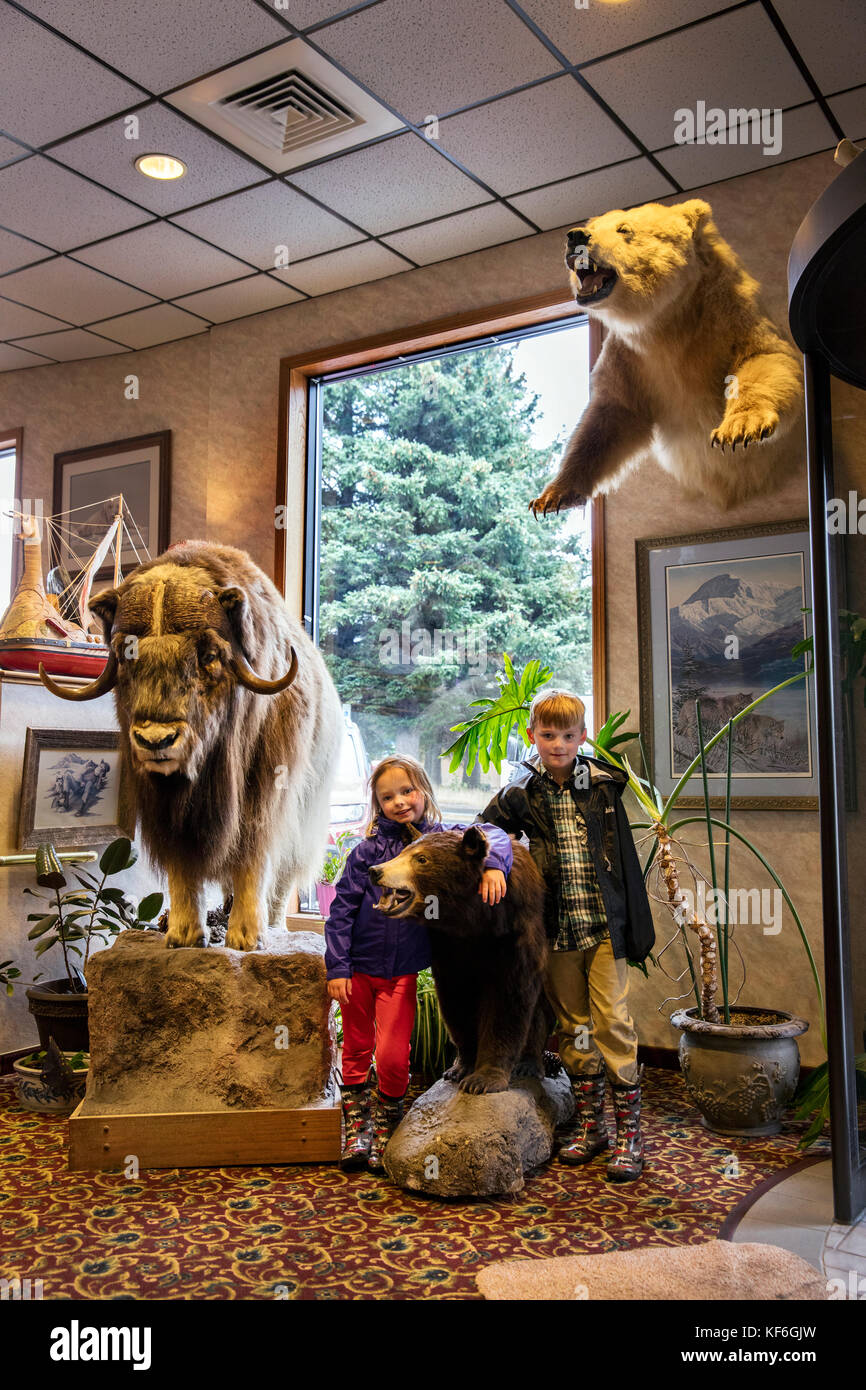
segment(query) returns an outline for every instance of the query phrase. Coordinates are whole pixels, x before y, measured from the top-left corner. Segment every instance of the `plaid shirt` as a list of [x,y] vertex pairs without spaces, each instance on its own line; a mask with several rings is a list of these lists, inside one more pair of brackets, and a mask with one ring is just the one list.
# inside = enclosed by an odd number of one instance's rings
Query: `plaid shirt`
[[552,950],[586,950],[608,937],[607,917],[589,845],[586,822],[573,800],[570,789],[574,778],[574,768],[566,784],[560,786],[547,770],[538,764],[550,807],[560,866],[560,896],[559,929]]

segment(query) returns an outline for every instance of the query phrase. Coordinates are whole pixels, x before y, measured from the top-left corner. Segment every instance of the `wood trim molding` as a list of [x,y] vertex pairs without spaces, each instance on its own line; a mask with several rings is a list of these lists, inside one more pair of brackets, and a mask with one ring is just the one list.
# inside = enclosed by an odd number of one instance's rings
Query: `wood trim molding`
[[[591,498],[591,554],[592,576],[591,591],[592,613],[592,658],[594,735],[607,719],[607,654],[605,548],[605,519],[604,496]],[[591,374],[600,354],[603,343],[603,329],[599,321],[589,318],[589,365]]]
[[[0,430],[0,448],[14,447],[16,458],[15,474],[13,488],[13,498],[21,501],[23,482],[23,426],[10,429]],[[14,590],[23,570],[23,549],[15,539],[15,530],[13,521],[13,538],[10,592]]]

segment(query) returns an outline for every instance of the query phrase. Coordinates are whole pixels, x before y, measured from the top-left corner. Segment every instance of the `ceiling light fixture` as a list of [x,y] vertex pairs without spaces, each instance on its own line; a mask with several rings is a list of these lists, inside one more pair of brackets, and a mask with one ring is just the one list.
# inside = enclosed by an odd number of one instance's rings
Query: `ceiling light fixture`
[[161,180],[173,180],[183,177],[186,172],[186,166],[179,160],[169,155],[152,153],[138,157],[135,161],[135,166],[139,172],[150,178]]

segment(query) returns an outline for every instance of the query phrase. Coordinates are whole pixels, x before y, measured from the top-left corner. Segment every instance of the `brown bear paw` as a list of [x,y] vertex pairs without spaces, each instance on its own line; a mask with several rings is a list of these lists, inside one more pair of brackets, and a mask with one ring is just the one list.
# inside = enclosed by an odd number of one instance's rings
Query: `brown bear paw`
[[464,1077],[459,1086],[460,1091],[471,1094],[483,1094],[508,1090],[510,1079],[503,1069],[491,1067],[484,1067],[477,1070]]
[[512,1075],[513,1078],[531,1078],[542,1079],[544,1075],[543,1065],[538,1059],[534,1058],[524,1057],[515,1066]]
[[723,453],[729,444],[733,453],[739,443],[745,449],[751,443],[763,441],[773,435],[779,422],[778,414],[774,411],[761,407],[741,409],[726,415],[719,427],[713,431],[710,437],[712,447],[720,447]]
[[565,487],[555,480],[544,489],[540,496],[532,500],[529,504],[529,508],[537,519],[540,514],[545,516],[550,512],[559,512],[562,507],[569,508],[586,505],[587,499],[583,494]]
[[442,1079],[447,1081],[456,1083],[462,1080],[466,1073],[466,1068],[460,1061],[455,1061],[443,1074]]

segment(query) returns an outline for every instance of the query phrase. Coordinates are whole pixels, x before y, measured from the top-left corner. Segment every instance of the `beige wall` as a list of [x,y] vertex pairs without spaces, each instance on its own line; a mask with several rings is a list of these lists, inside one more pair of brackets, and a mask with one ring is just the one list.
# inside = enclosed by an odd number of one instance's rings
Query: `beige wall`
[[[418,323],[474,307],[483,315],[501,303],[565,286],[559,230],[214,328],[208,334],[147,351],[0,375],[0,425],[24,427],[24,496],[42,497],[50,508],[54,452],[164,428],[173,430],[172,538],[203,536],[244,546],[269,573],[273,566],[279,358],[394,329],[395,335]],[[805,470],[798,466],[783,493],[722,514],[707,506],[680,503],[667,477],[650,464],[609,499],[606,522],[609,708],[639,710],[634,563],[634,538],[803,516],[806,508]],[[835,173],[830,154],[823,154],[697,191],[711,201],[720,229],[764,286],[766,298],[777,317],[784,318],[786,256],[799,221]],[[748,813],[737,817],[744,833],[757,837],[800,908],[817,952],[820,948],[817,817],[814,813]],[[749,978],[742,1001],[787,1008],[815,1020],[814,994],[797,937],[788,922],[779,937],[757,939],[748,954]],[[651,1044],[673,1045],[674,1034],[656,1008],[669,990],[654,972],[648,982],[636,979],[633,998],[642,1037]],[[291,478],[289,550],[300,546],[304,480]],[[804,1059],[813,1063],[823,1055],[815,1026],[803,1042]],[[132,371],[140,377],[140,400],[124,398],[124,377]]]

